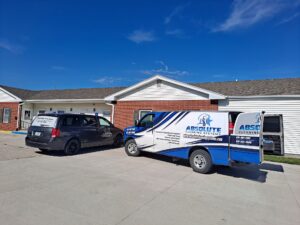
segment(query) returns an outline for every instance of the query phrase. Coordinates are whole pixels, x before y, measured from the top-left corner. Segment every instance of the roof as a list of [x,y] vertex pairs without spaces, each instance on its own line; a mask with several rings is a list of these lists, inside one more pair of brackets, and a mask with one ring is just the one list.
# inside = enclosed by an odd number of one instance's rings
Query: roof
[[[197,90],[201,90],[218,95],[231,96],[247,96],[270,95],[300,95],[300,78],[287,78],[283,79],[255,80],[236,81],[226,82],[218,82],[196,83],[187,84],[180,82],[174,81],[180,84],[184,84],[191,88],[201,88]],[[107,96],[117,93],[128,88],[128,87],[99,88],[64,89],[62,90],[40,90],[36,91],[23,89],[0,85],[0,87],[4,89],[23,100],[39,100],[62,99],[103,99]],[[134,87],[135,85],[131,86]]]
[[1,85],[0,84],[0,88],[2,88],[9,92],[10,93],[20,98],[21,99],[27,99],[31,97],[33,95],[39,92],[37,91],[35,91],[24,89],[12,87]]
[[163,76],[157,75],[154,76],[149,78],[143,81],[131,86],[112,94],[113,95],[109,95],[104,99],[107,101],[114,101],[123,96],[133,91],[133,90],[140,89],[144,87],[149,84],[153,84],[154,82],[163,81],[170,84],[178,86],[183,87],[188,90],[203,94],[203,93],[207,95],[209,99],[213,100],[220,99],[224,99],[227,97],[223,95],[212,91],[207,89],[205,89],[192,85],[182,82],[171,79]]
[[256,80],[251,80],[224,82],[219,82],[197,83],[193,83],[192,85],[199,87],[219,93],[228,96],[246,96],[269,95],[300,95],[300,78],[287,78],[283,79],[278,79]]

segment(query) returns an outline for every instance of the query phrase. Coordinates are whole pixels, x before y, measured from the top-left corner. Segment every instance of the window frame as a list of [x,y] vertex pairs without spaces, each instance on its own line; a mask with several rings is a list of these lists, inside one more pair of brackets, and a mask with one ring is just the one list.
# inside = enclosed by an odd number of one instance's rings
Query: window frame
[[[2,118],[2,123],[5,124],[9,124],[11,119],[11,108],[3,108],[3,110],[2,115],[3,113]],[[5,111],[8,110],[8,114],[7,121],[5,121],[5,114],[6,116]]]
[[[151,113],[153,111],[150,109],[140,109],[138,115],[138,120],[141,120],[147,113]],[[142,111],[143,112],[148,112],[143,116],[141,116]]]

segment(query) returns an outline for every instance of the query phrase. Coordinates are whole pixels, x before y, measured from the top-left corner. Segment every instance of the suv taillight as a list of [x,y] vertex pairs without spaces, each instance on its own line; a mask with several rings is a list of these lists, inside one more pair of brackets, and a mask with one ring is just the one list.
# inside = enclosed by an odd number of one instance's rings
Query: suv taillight
[[52,128],[51,137],[53,138],[61,136],[60,135],[60,130],[56,128]]
[[229,123],[229,133],[230,135],[233,134],[234,127],[234,123],[230,122]]

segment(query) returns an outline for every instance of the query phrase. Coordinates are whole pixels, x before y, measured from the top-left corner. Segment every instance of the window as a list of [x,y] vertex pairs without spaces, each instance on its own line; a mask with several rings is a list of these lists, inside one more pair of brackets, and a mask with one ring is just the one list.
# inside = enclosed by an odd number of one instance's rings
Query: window
[[11,109],[9,108],[4,108],[3,111],[3,123],[10,123],[11,111]]
[[147,127],[145,128],[151,127],[153,126],[154,116],[154,114],[149,114],[145,116],[140,121],[138,125],[140,127]]
[[281,130],[280,125],[281,125],[280,121],[280,117],[278,116],[266,116],[264,117],[263,132],[280,132]]
[[25,110],[24,113],[24,119],[26,120],[30,120],[31,118],[31,111],[29,110]]
[[57,113],[60,114],[64,114],[66,112],[63,110],[57,110]]
[[139,119],[143,118],[146,114],[152,112],[152,110],[139,110]]
[[97,125],[97,123],[95,117],[84,117],[83,120],[83,126],[92,126],[96,127]]
[[103,126],[110,127],[111,125],[107,120],[101,117],[99,119],[100,126]]
[[77,116],[66,116],[68,117],[64,117],[62,122],[62,126],[67,127],[73,127],[80,126],[80,118]]
[[46,110],[40,110],[39,109],[38,114],[45,114]]

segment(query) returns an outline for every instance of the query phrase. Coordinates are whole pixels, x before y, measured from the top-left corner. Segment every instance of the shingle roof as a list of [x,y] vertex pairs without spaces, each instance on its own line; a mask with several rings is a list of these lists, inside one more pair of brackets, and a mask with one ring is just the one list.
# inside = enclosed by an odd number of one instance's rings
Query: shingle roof
[[18,97],[23,100],[23,99],[27,99],[34,95],[35,94],[39,92],[40,91],[35,91],[24,89],[12,87],[1,85],[0,86],[0,87],[4,89],[14,95]]
[[242,96],[265,95],[300,95],[300,78],[286,78],[284,79],[279,79],[257,80],[252,80],[225,82],[220,82],[198,83],[193,83],[192,85],[212,91],[222,94],[226,96]]
[[107,96],[121,90],[122,89],[124,89],[120,87],[116,87],[112,88],[89,88],[73,89],[53,90],[49,90],[39,91],[33,95],[26,99],[27,100],[33,100],[60,99],[103,99]]
[[[232,82],[219,82],[197,83],[192,83],[192,85],[222,94],[226,96],[241,96],[264,95],[300,95],[300,78],[287,78],[283,79],[257,80],[251,80]],[[43,90],[35,91],[11,87],[0,85],[1,87],[20,98],[23,100],[36,100],[59,99],[102,99],[127,87],[100,88],[88,88],[74,89],[52,90]]]

